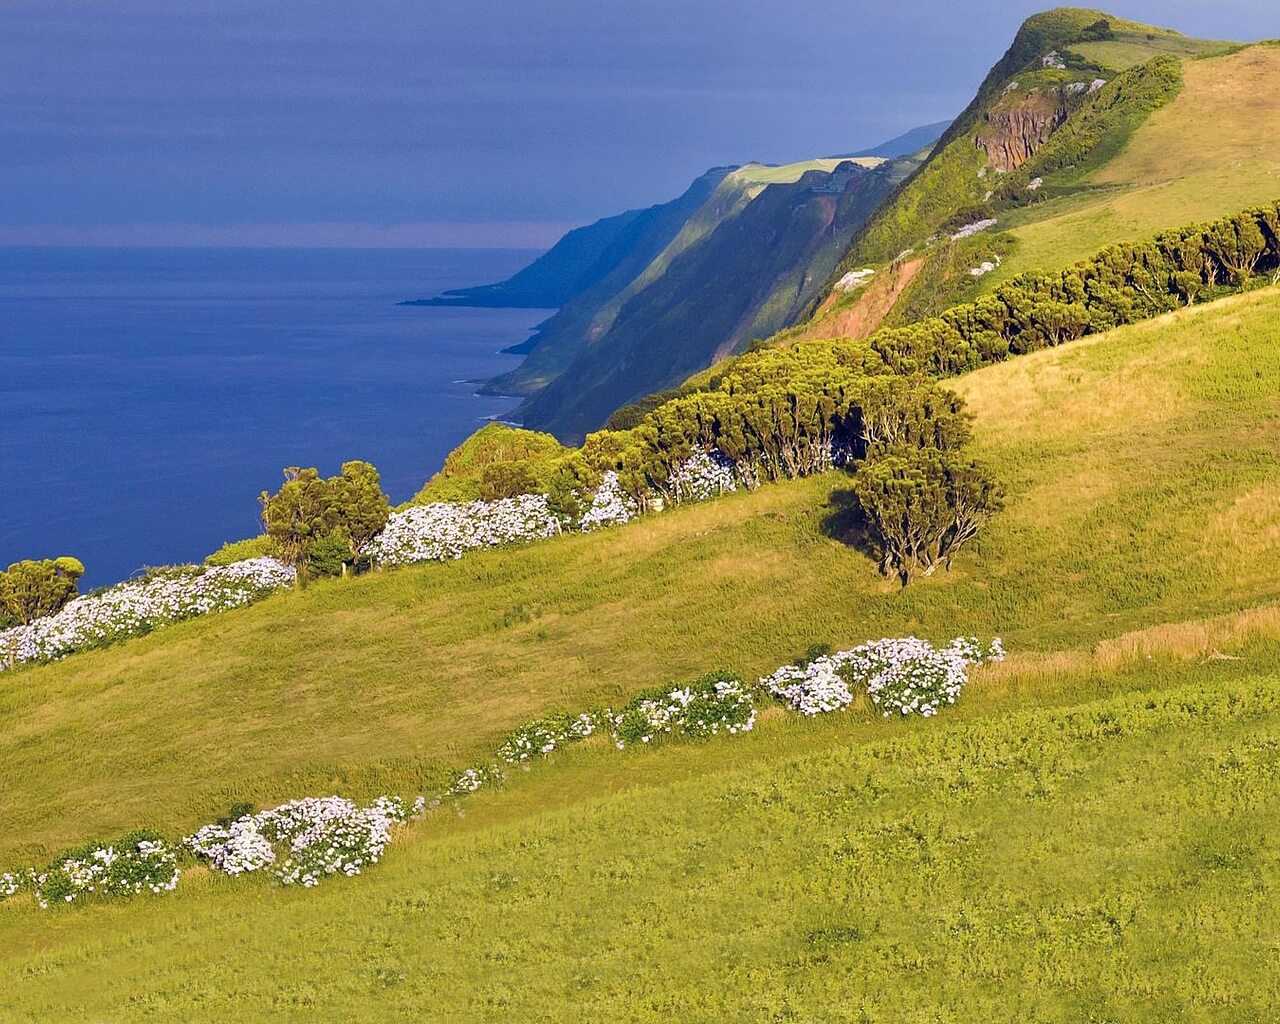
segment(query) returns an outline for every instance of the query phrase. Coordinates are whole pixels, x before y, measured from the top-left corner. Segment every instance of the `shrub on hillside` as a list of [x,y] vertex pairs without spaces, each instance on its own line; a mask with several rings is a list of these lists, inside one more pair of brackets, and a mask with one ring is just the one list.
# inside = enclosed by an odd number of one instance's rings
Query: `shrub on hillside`
[[91,843],[68,851],[55,858],[45,870],[32,876],[32,884],[37,899],[42,907],[79,901],[92,897],[129,897],[145,892],[160,893],[175,890],[179,877],[176,855],[159,834],[148,830],[138,830],[110,844]]
[[443,502],[411,506],[391,514],[385,527],[365,548],[364,554],[378,565],[393,566],[425,561],[459,559],[466,551],[549,537],[561,531],[561,524],[544,495],[522,495],[518,497],[490,502],[451,503]]
[[[289,467],[284,470],[284,483],[276,493],[262,492],[259,498],[265,530],[273,545],[273,553],[281,562],[294,568],[300,585],[315,571],[317,575],[336,575],[358,562],[364,547],[385,527],[389,514],[389,501],[380,486],[379,474],[372,465],[357,460],[344,463],[339,475],[324,480],[314,468]],[[317,555],[322,564],[315,565]]]
[[40,560],[26,560],[11,564],[0,575],[0,615],[23,626],[38,618],[55,614],[76,596],[78,582],[85,570],[83,564],[68,555],[54,559]]
[[524,763],[536,757],[545,757],[566,745],[592,736],[602,727],[599,717],[592,713],[583,713],[576,715],[562,713],[548,716],[526,724],[510,734],[498,749],[498,761],[512,766]]
[[299,799],[256,814],[246,815],[228,824],[207,825],[183,841],[186,846],[217,870],[235,876],[269,869],[281,882],[312,887],[326,876],[340,874],[350,877],[380,860],[390,840],[392,827],[405,821],[409,813],[401,799],[383,797],[363,809],[341,797]]
[[271,555],[273,548],[273,541],[269,535],[263,534],[256,537],[224,543],[218,550],[205,557],[202,564],[212,567],[229,565],[237,562]]
[[884,639],[815,659],[807,664],[787,665],[759,681],[762,687],[794,709],[809,716],[837,711],[850,705],[858,692],[865,692],[882,715],[934,715],[944,706],[955,703],[966,681],[969,666],[1003,660],[1005,652],[998,638],[986,644],[973,637],[960,637],[941,650],[916,637]]
[[975,536],[1002,504],[1002,492],[978,464],[927,448],[897,447],[864,461],[856,473],[853,490],[879,552],[883,574],[897,577],[905,587],[918,576],[931,576],[940,565],[949,568],[956,551]]
[[663,737],[682,736],[699,738],[750,731],[755,722],[755,706],[750,690],[735,676],[723,673],[712,673],[686,685],[658,688],[641,694],[612,718],[612,733],[618,748],[636,744],[648,744]]

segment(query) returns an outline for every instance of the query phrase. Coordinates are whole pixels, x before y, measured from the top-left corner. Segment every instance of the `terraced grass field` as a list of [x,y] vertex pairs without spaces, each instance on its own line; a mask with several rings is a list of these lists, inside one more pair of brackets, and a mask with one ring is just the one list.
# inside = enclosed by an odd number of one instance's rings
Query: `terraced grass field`
[[879,579],[869,558],[839,541],[841,475],[764,488],[603,533],[323,585],[55,665],[0,676],[1,865],[39,859],[64,844],[150,823],[177,835],[244,798],[262,806],[302,794],[411,791],[488,753],[507,729],[553,708],[577,709],[720,666],[760,675],[818,641],[846,644],[882,635],[1002,634],[1015,656],[980,672],[959,706],[936,720],[884,723],[863,707],[816,722],[770,711],[750,736],[636,752],[593,743],[417,825],[368,875],[303,892],[191,871],[175,895],[52,912],[0,903],[0,1020],[726,1020],[1263,1020],[1276,999],[1277,853],[1265,838],[1280,802],[1280,290],[1265,289],[982,370],[955,382],[975,413],[979,449],[1010,489],[1009,507],[953,572],[901,591]]

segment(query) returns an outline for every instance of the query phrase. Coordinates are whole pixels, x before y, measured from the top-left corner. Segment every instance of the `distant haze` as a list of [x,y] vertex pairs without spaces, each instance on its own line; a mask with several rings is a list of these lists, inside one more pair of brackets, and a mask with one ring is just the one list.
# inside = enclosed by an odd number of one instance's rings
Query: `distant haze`
[[[550,244],[567,226],[671,197],[710,165],[753,160],[776,162],[853,151],[959,112],[1026,16],[1045,5],[1025,0],[927,0],[887,5],[875,0],[650,0],[609,4],[594,0],[469,0],[465,3],[326,0],[288,4],[266,0],[6,0],[0,7],[0,244],[462,245],[523,247]],[[1278,35],[1275,0],[1127,0],[1112,12],[1203,36],[1248,39]]]

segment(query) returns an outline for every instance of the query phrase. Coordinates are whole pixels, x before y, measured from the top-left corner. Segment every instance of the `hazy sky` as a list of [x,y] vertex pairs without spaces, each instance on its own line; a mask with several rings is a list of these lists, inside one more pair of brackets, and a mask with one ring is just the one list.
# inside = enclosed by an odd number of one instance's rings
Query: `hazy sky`
[[[671,197],[708,166],[751,160],[782,161],[856,149],[959,112],[1026,14],[1046,5],[1028,0],[484,0],[108,0],[0,0],[0,242],[291,242],[303,244],[541,244],[569,225]],[[1247,39],[1280,36],[1279,0],[1125,0],[1112,11],[1198,35]]]

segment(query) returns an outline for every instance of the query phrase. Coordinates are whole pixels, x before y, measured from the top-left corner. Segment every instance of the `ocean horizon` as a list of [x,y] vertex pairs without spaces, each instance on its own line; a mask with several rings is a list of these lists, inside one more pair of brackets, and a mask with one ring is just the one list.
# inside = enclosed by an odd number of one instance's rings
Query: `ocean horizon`
[[115,583],[146,566],[198,561],[224,542],[260,533],[257,495],[279,484],[283,466],[315,466],[328,475],[353,458],[374,463],[393,502],[409,499],[455,445],[488,420],[508,420],[517,399],[475,395],[476,384],[515,367],[522,358],[499,351],[524,340],[551,311],[399,306],[399,302],[507,277],[537,255],[537,250],[440,249],[0,247],[0,568],[18,559],[74,555],[86,564],[85,586]]

